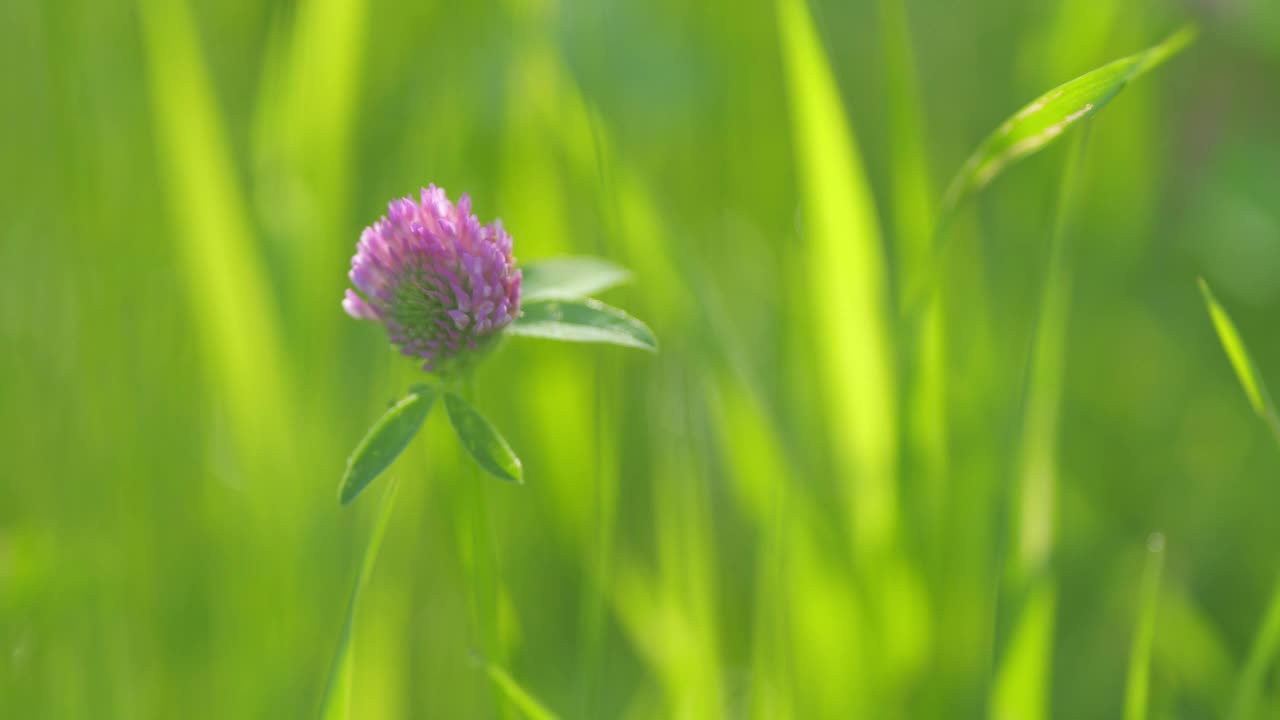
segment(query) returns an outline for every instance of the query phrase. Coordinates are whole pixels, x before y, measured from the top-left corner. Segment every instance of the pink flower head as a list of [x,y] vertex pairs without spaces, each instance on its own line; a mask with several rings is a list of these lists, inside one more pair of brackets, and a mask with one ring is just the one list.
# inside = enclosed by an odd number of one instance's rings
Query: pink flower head
[[471,199],[464,193],[455,206],[441,189],[433,185],[421,191],[420,203],[409,197],[389,202],[388,214],[363,231],[349,276],[357,291],[348,288],[342,306],[353,318],[377,321],[386,327],[390,341],[406,355],[423,358],[426,371],[442,371],[463,363],[468,354],[481,350],[520,314],[521,274],[512,255],[512,239],[499,220],[483,227],[471,212]]

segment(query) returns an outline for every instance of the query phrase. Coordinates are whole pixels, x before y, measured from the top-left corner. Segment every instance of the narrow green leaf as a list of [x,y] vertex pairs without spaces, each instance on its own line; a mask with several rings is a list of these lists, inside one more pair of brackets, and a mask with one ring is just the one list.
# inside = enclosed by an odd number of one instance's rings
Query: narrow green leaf
[[943,226],[963,200],[982,189],[1011,164],[1042,149],[1071,126],[1093,115],[1119,93],[1127,83],[1154,68],[1187,46],[1195,38],[1196,30],[1187,26],[1152,48],[1112,62],[1049,91],[1018,111],[987,137],[961,168],[944,197],[939,226]]
[[531,720],[555,720],[559,717],[544,705],[535,697],[519,684],[510,674],[500,667],[492,663],[487,663],[485,669],[487,674],[494,685],[523,715]]
[[599,258],[576,256],[566,256],[536,261],[521,265],[522,275],[522,297],[525,302],[552,299],[582,299],[629,281],[631,276],[629,271],[608,261]]
[[1199,279],[1200,288],[1220,342],[1254,411],[1275,430],[1278,416],[1270,396],[1233,322],[1225,310],[1219,303],[1205,280]]
[[351,650],[356,614],[361,596],[370,578],[397,497],[398,483],[393,477],[385,490],[360,566],[358,575],[350,596],[338,643],[332,662],[322,701],[320,716],[323,720],[344,720],[349,717],[352,669],[354,664]]
[[883,549],[892,539],[898,519],[899,386],[892,329],[888,317],[889,278],[875,202],[856,137],[845,110],[833,71],[806,0],[777,0],[778,30],[791,123],[797,182],[804,221],[801,270],[808,303],[806,318],[812,322],[815,362],[818,374],[813,386],[822,388],[830,445],[836,449],[836,470],[848,494],[846,503],[859,552]]
[[435,390],[429,385],[414,385],[411,393],[387,411],[371,428],[351,455],[339,489],[339,501],[344,505],[349,503],[400,455],[420,429],[431,409],[435,398]]
[[[1206,281],[1201,277],[1199,284],[1218,337],[1251,406],[1272,432],[1280,444],[1280,419],[1270,395],[1231,318],[1217,300]],[[1280,650],[1280,582],[1273,591],[1262,625],[1256,634],[1243,669],[1239,675],[1229,716],[1235,720],[1256,717],[1256,707],[1262,695],[1268,670],[1272,667]]]
[[1280,582],[1274,589],[1260,627],[1254,636],[1253,643],[1243,668],[1239,674],[1229,717],[1233,720],[1246,720],[1257,717],[1257,707],[1262,698],[1267,683],[1268,671],[1273,667],[1277,654],[1280,650]]
[[160,187],[169,191],[166,212],[174,221],[167,235],[173,242],[179,280],[175,286],[186,292],[194,327],[213,376],[207,387],[226,405],[237,449],[242,457],[255,463],[282,455],[275,438],[279,428],[295,426],[291,388],[278,307],[261,251],[261,239],[255,235],[253,218],[235,162],[236,153],[200,43],[201,29],[186,0],[137,0],[141,39],[152,98],[151,134],[156,138],[156,158],[161,170]]
[[562,301],[554,300],[523,304],[522,315],[510,327],[509,332],[515,335],[544,338],[563,341],[605,343],[638,348],[657,352],[657,339],[645,324],[622,311],[595,300]]
[[491,424],[477,410],[456,393],[446,393],[444,399],[447,412],[451,423],[464,448],[482,469],[500,479],[515,482],[523,481],[521,462],[506,441]]
[[1160,582],[1164,563],[1165,541],[1163,534],[1155,533],[1148,538],[1146,561],[1143,574],[1141,593],[1141,604],[1130,657],[1125,696],[1124,720],[1145,720],[1148,715],[1151,660],[1155,628],[1156,613],[1159,602]]

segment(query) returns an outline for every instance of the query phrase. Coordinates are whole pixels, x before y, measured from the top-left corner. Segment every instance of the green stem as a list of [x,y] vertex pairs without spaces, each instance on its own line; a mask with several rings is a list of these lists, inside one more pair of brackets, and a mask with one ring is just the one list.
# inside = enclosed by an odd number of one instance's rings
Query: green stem
[[[477,467],[469,458],[463,458],[468,467],[462,490],[464,531],[460,540],[463,551],[463,562],[468,581],[468,593],[473,632],[478,649],[483,655],[483,665],[506,669],[508,661],[501,625],[501,582],[491,533],[486,488],[487,483]],[[495,703],[504,717],[510,717],[512,709],[498,690],[491,685]],[[463,383],[462,394],[466,402],[474,404],[475,397],[473,379],[469,375]]]
[[1230,715],[1235,720],[1246,720],[1255,716],[1256,705],[1264,683],[1267,670],[1272,663],[1280,647],[1280,582],[1278,582],[1273,592],[1260,630],[1257,634],[1239,679]]
[[350,596],[344,621],[327,680],[319,715],[324,720],[335,720],[349,716],[351,676],[353,662],[351,649],[356,615],[362,593],[370,578],[397,497],[398,479],[391,476],[378,509],[377,516],[362,558],[358,575]]
[[[1047,711],[1050,679],[1048,648],[1033,640],[1052,635],[1054,594],[1048,566],[1052,545],[1057,463],[1057,438],[1072,277],[1068,249],[1068,227],[1077,202],[1079,178],[1087,150],[1091,124],[1085,123],[1072,141],[1059,189],[1057,210],[1051,238],[1049,264],[1027,363],[1018,420],[1019,440],[1007,491],[1003,493],[1005,532],[999,533],[996,564],[996,588],[1007,585],[1022,606],[1004,657],[990,680],[988,716],[1012,715],[1031,718],[1043,717]],[[992,614],[992,656],[994,660],[1003,593],[997,589]],[[1019,648],[1026,650],[1019,656],[1010,652]]]
[[1148,713],[1151,658],[1155,631],[1155,621],[1158,605],[1160,583],[1164,560],[1165,541],[1163,536],[1156,532],[1148,539],[1141,594],[1141,604],[1131,652],[1125,696],[1124,720],[1146,720]]
[[[1280,581],[1276,582],[1261,627],[1255,638],[1237,684],[1230,716],[1233,720],[1243,720],[1254,716],[1255,706],[1263,686],[1267,670],[1273,663],[1280,648]],[[1262,416],[1280,447],[1280,424],[1269,396],[1262,387],[1265,400]]]

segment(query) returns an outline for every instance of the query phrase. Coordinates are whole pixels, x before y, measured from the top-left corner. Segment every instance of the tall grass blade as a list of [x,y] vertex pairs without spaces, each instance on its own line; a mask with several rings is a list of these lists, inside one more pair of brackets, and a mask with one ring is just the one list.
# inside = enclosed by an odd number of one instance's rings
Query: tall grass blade
[[1157,609],[1159,604],[1161,576],[1163,569],[1165,549],[1165,540],[1163,535],[1155,532],[1148,540],[1141,589],[1141,603],[1131,651],[1125,694],[1124,720],[1145,720],[1148,716],[1150,673]]
[[1032,586],[1013,629],[1009,645],[1002,660],[993,693],[989,718],[993,720],[1038,720],[1049,717],[1051,669],[1056,611],[1056,588],[1052,578],[1045,576]]
[[398,489],[398,479],[393,477],[384,492],[350,597],[322,701],[320,716],[321,720],[345,720],[350,717],[351,680],[354,666],[352,647],[356,615],[362,594],[369,581],[393,510]]
[[826,397],[827,421],[841,476],[847,480],[857,544],[867,549],[884,548],[897,526],[897,384],[894,355],[886,315],[887,274],[873,197],[830,65],[804,0],[777,0],[781,46],[806,236],[804,278],[815,329],[820,383]]
[[289,419],[291,408],[284,357],[277,320],[277,302],[270,291],[262,260],[255,252],[255,240],[246,204],[232,160],[232,150],[201,53],[195,25],[185,0],[138,0],[162,174],[167,182],[173,233],[188,293],[205,355],[226,401],[232,431],[243,459],[279,457],[278,430],[297,426]]
[[1078,180],[1088,144],[1088,128],[1076,137],[1062,177],[1042,299],[1036,323],[1023,408],[1022,427],[1011,506],[1013,559],[1009,574],[1017,596],[1027,592],[1028,602],[1018,610],[1020,617],[1010,641],[1010,649],[1002,659],[993,698],[993,718],[1017,717],[1032,720],[1048,716],[1050,671],[1056,592],[1047,568],[1052,547],[1058,458],[1058,433],[1064,369],[1064,354],[1071,294],[1071,270],[1067,248],[1068,228],[1078,197]]
[[1268,669],[1272,667],[1280,647],[1280,581],[1273,591],[1261,626],[1256,634],[1244,666],[1240,673],[1232,704],[1230,717],[1234,720],[1247,720],[1258,716],[1257,707],[1262,697],[1266,686]]
[[[898,261],[904,275],[913,276],[922,270],[921,265],[931,261],[930,252],[931,226],[936,208],[928,164],[926,137],[907,11],[904,0],[880,0],[879,7],[884,53],[887,123],[892,135],[889,143],[890,161],[890,214]],[[913,285],[912,281],[900,279],[900,289]]]
[[370,4],[365,0],[305,0],[292,4],[287,33],[283,24],[266,58],[257,111],[255,160],[261,175],[258,202],[265,207],[272,231],[288,244],[287,254],[298,276],[291,281],[299,311],[309,330],[293,339],[305,348],[299,363],[311,370],[333,360],[326,349],[332,345],[340,321],[331,308],[332,297],[341,292],[343,278],[334,271],[347,256],[357,233],[351,222],[353,167],[354,131],[358,124],[364,73]]
[[[1271,431],[1277,443],[1280,444],[1280,418],[1270,394],[1232,319],[1216,298],[1207,282],[1202,277],[1199,281],[1200,288],[1220,342],[1232,366],[1250,405]],[[1276,584],[1262,626],[1256,636],[1237,684],[1230,717],[1241,720],[1255,716],[1255,709],[1263,690],[1267,671],[1273,664],[1280,647],[1280,583]]]
[[1074,125],[1092,116],[1115,97],[1128,83],[1156,67],[1186,47],[1195,38],[1196,30],[1188,25],[1160,43],[1146,50],[1115,61],[1057,87],[1037,98],[1009,118],[984,140],[964,164],[944,194],[938,225],[944,227],[962,202],[985,187],[1010,165],[1042,149]]

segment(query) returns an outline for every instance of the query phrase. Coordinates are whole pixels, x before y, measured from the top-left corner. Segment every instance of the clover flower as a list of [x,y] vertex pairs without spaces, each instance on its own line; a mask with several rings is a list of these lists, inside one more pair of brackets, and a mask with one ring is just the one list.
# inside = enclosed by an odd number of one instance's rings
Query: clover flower
[[512,253],[512,239],[498,220],[483,227],[471,212],[471,201],[464,193],[455,206],[441,189],[432,185],[422,190],[419,202],[407,197],[389,202],[388,214],[363,231],[349,276],[356,289],[348,289],[341,305],[351,317],[381,323],[403,354],[422,359],[424,370],[438,374],[434,381],[412,385],[407,396],[390,406],[369,430],[349,458],[339,489],[339,501],[347,505],[396,460],[420,429],[439,396],[463,448],[484,472],[506,481],[523,482],[521,461],[494,426],[470,402],[470,369],[504,335],[577,343],[603,343],[657,352],[657,338],[643,322],[592,297],[629,280],[628,271],[606,260],[588,257],[549,258],[517,268]]
[[454,205],[443,190],[433,185],[422,190],[419,203],[408,197],[390,201],[387,214],[362,232],[349,276],[357,291],[348,288],[342,306],[351,317],[383,323],[391,341],[403,354],[422,358],[425,371],[445,372],[465,366],[482,351],[521,313],[521,271],[517,269],[512,253],[512,239],[499,220],[483,226],[471,212],[471,199],[464,193]]

